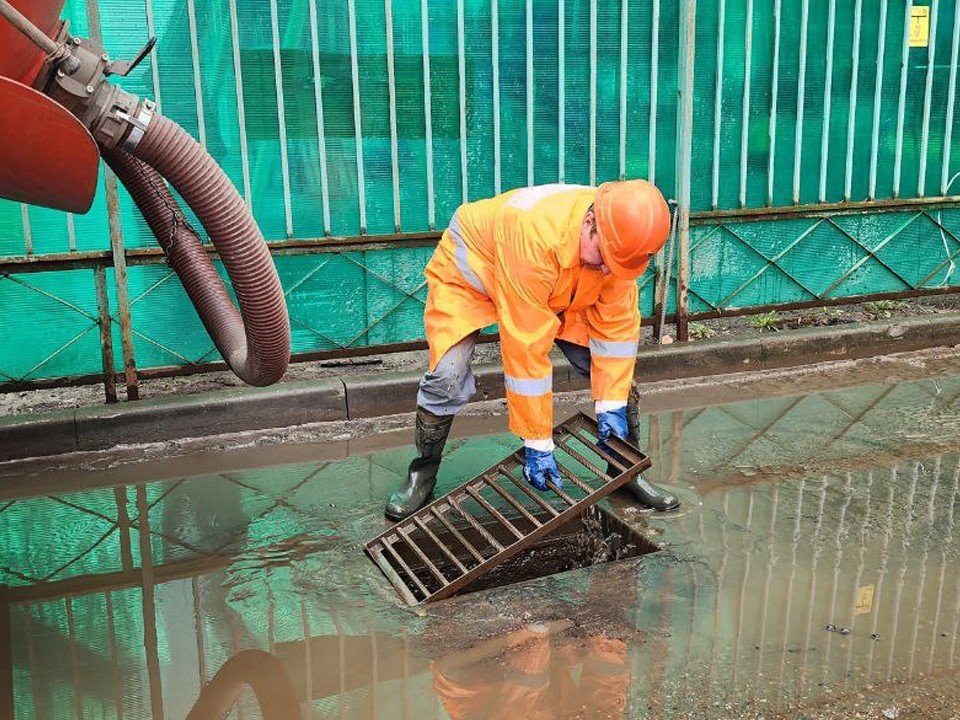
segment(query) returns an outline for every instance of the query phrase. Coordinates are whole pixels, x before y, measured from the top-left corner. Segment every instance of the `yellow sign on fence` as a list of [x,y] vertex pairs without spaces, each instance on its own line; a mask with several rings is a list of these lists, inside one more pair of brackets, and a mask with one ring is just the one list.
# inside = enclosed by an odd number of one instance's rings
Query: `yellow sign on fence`
[[909,47],[927,47],[929,43],[929,6],[915,6],[911,8],[911,16],[909,42]]
[[855,615],[868,614],[872,611],[875,587],[872,583],[872,585],[862,586],[858,589],[855,611]]

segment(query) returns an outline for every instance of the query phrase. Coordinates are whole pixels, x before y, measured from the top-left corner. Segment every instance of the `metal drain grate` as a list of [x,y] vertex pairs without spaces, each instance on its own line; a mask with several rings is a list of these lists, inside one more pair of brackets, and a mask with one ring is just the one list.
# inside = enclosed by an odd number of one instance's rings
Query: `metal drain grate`
[[[550,492],[539,493],[523,480],[523,453],[521,449],[368,542],[364,548],[409,605],[447,598],[573,518],[652,465],[641,451],[622,440],[612,439],[607,444],[619,457],[598,448],[597,421],[581,412],[554,429],[557,464],[565,480],[563,490],[550,485]],[[614,477],[604,471],[608,461],[622,472]]]

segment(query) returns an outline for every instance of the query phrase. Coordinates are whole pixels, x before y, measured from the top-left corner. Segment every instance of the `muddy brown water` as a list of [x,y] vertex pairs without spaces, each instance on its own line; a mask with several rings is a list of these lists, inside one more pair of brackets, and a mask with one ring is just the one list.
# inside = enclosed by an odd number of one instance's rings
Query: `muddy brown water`
[[[303,718],[675,718],[954,717],[960,629],[960,409],[957,359],[942,353],[823,370],[650,389],[643,435],[655,465],[650,477],[680,494],[683,511],[665,518],[638,509],[619,495],[602,504],[623,523],[664,546],[660,551],[508,585],[490,587],[429,606],[406,608],[361,546],[385,527],[381,507],[412,456],[405,421],[280,434],[276,438],[152,448],[0,466],[0,648],[0,718],[185,718],[212,677],[243,679],[284,678],[264,683],[264,702],[290,695]],[[495,414],[459,420],[442,469],[441,493],[517,448]],[[244,689],[232,718],[263,718],[257,698]]]

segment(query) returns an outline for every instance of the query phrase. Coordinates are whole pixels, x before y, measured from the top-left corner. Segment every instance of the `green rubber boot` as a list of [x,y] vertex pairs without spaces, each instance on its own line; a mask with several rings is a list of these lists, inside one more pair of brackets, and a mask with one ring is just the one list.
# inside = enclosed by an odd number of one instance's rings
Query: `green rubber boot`
[[[646,480],[641,472],[636,477],[621,488],[620,492],[627,493],[642,505],[657,511],[669,511],[679,508],[680,503],[676,496],[667,492]],[[631,385],[631,389],[626,410],[628,433],[627,441],[639,448],[640,417],[639,412],[639,385],[634,381]],[[617,471],[615,467],[608,464],[608,475]]]
[[399,521],[411,515],[429,502],[433,493],[444,447],[451,428],[454,416],[438,416],[418,406],[416,415],[415,440],[418,455],[410,464],[406,480],[398,490],[393,493],[385,508],[385,516],[393,520]]

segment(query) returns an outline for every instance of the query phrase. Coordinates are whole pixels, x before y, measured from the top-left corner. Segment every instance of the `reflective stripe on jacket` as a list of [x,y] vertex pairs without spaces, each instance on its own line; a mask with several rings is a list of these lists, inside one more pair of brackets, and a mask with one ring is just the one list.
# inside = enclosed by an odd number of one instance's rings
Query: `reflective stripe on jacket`
[[432,370],[450,347],[474,331],[499,323],[511,431],[525,439],[547,439],[552,435],[552,366],[548,355],[557,337],[590,348],[592,359],[592,390],[595,400],[627,400],[634,368],[640,325],[637,284],[582,267],[580,259],[580,225],[595,195],[595,188],[566,185],[549,185],[521,189],[459,207],[426,269],[429,290],[425,318]]

